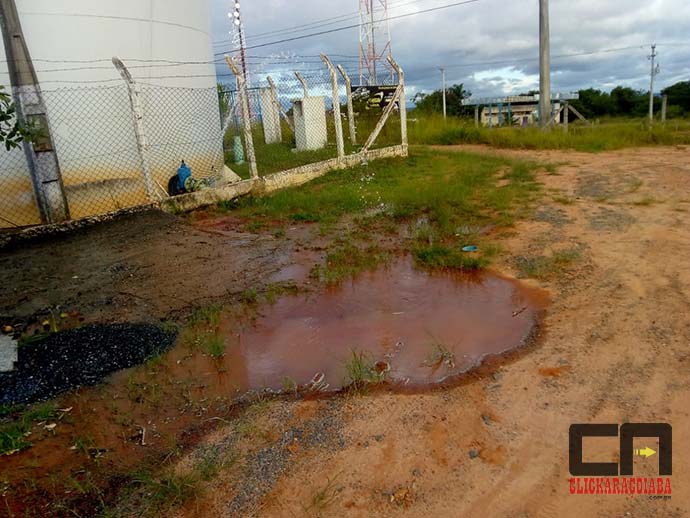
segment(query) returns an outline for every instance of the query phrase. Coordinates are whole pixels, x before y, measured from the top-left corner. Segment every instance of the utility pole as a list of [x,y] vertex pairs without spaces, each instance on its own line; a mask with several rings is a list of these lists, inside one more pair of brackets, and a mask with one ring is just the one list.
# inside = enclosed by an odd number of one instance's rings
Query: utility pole
[[551,102],[550,65],[550,39],[549,16],[549,0],[540,0],[540,11],[539,15],[540,19],[540,101],[539,105],[540,109],[540,124],[544,127],[550,122],[551,112]]
[[659,72],[659,65],[654,63],[657,56],[656,49],[656,43],[651,46],[652,51],[650,56],[647,57],[651,60],[650,85],[649,110],[649,118],[650,124],[653,123],[654,115],[654,81],[656,76]]
[[440,68],[440,69],[442,76],[442,88],[443,110],[443,115],[445,121],[447,117],[446,93],[446,87],[445,68]]
[[57,223],[69,220],[70,216],[59,163],[48,121],[48,114],[38,80],[24,36],[15,0],[0,0],[0,22],[17,119],[38,129],[40,135],[32,142],[23,141],[22,145],[31,177],[34,192],[41,218],[43,223]]

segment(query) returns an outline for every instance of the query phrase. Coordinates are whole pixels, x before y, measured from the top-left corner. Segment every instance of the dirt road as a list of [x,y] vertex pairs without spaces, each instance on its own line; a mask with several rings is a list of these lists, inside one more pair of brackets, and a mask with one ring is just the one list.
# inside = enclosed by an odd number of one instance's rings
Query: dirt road
[[[690,452],[685,440],[690,432],[688,402],[690,374],[690,233],[687,221],[690,204],[690,154],[682,149],[648,149],[599,154],[511,152],[511,156],[542,160],[558,165],[557,173],[540,176],[548,195],[532,220],[520,223],[500,244],[509,252],[497,269],[520,276],[520,267],[562,250],[577,250],[577,258],[561,269],[547,269],[548,261],[536,261],[543,279],[534,282],[553,291],[553,301],[546,319],[546,333],[539,348],[490,375],[451,390],[413,396],[381,395],[340,400],[335,403],[302,402],[290,407],[290,417],[317,420],[320,412],[330,417],[336,404],[341,448],[335,440],[324,447],[294,448],[289,469],[277,476],[274,488],[245,508],[263,516],[300,516],[306,513],[327,516],[499,516],[541,517],[568,516],[687,516],[690,512]],[[668,422],[674,427],[673,499],[653,500],[648,497],[569,495],[568,430],[571,423]],[[204,501],[187,507],[187,515],[226,509],[240,484],[229,480]],[[591,451],[589,460],[616,461],[619,443],[614,439]],[[635,460],[636,476],[656,476],[656,458]],[[495,152],[474,147],[472,151]]]

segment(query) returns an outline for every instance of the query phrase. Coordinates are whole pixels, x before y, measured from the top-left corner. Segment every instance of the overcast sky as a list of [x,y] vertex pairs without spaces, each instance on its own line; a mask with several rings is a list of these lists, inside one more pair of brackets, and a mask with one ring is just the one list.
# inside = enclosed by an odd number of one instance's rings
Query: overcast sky
[[[479,0],[479,2],[390,21],[393,55],[405,70],[408,81],[408,95],[437,88],[441,77],[437,67],[446,66],[448,84],[463,82],[476,97],[521,92],[538,87],[538,0]],[[690,78],[690,7],[687,0],[551,0],[552,66],[553,90],[567,92],[590,86],[607,90],[618,84],[649,90],[649,44],[657,42],[661,72],[657,80],[660,88]],[[247,42],[250,46],[357,23],[358,0],[240,0]],[[252,68],[275,61],[263,57],[284,54],[311,56],[323,52],[334,56],[332,61],[341,62],[353,73],[357,72],[358,30],[353,29],[250,50]],[[212,0],[215,53],[230,48],[228,11],[234,0]],[[455,0],[389,0],[389,17],[451,3]],[[340,15],[349,15],[330,25],[282,34],[264,34]],[[303,69],[319,69],[317,58],[301,57],[297,59]],[[557,57],[564,54],[605,51],[635,46],[627,50],[574,57]]]

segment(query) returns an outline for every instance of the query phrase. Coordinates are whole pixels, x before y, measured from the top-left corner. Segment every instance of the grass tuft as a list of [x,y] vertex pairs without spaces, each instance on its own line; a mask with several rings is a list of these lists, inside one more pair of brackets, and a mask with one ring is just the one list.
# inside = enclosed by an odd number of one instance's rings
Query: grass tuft
[[358,352],[353,350],[350,358],[345,365],[347,375],[345,384],[349,392],[360,394],[365,392],[369,385],[383,381],[382,375],[377,372],[374,362],[366,352]]

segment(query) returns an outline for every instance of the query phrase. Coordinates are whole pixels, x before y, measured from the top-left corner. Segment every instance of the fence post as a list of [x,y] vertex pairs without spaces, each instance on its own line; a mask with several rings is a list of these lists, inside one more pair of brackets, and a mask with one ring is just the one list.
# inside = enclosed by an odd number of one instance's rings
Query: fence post
[[388,61],[397,73],[399,80],[399,86],[400,90],[399,101],[401,125],[401,136],[402,144],[407,151],[408,144],[407,117],[404,74],[403,69],[399,66],[390,54],[387,58]]
[[230,56],[226,54],[225,57],[226,62],[236,78],[238,92],[238,96],[240,104],[247,159],[249,163],[249,167],[251,179],[255,180],[259,178],[256,161],[249,111],[248,95],[246,87],[246,81],[244,76]]
[[137,143],[145,185],[148,197],[152,201],[160,198],[155,188],[155,183],[153,179],[148,158],[148,141],[145,130],[144,121],[144,114],[140,96],[141,92],[140,86],[135,82],[127,68],[121,60],[117,57],[113,57],[112,62],[127,86],[134,120],[134,126]]
[[474,116],[475,128],[479,128],[479,105],[475,105],[474,112]]
[[24,153],[42,223],[58,223],[71,219],[68,202],[65,192],[59,160],[49,122],[47,110],[23,31],[15,0],[0,0],[0,22],[10,83],[11,91],[16,111],[15,115],[18,122],[26,122],[36,127],[40,132],[35,139],[22,141],[21,148]]
[[336,140],[338,158],[340,159],[344,158],[344,144],[340,105],[338,82],[337,73],[335,68],[330,60],[326,55],[322,53],[321,58],[328,68],[331,76],[332,84],[333,106]]
[[292,123],[287,115],[283,110],[278,97],[277,90],[275,84],[270,76],[267,76],[267,81],[271,89],[274,102],[278,110],[278,112],[292,132],[294,133],[294,127]]
[[566,101],[564,101],[563,114],[563,122],[565,134],[569,132],[569,118],[570,112],[569,107],[569,103],[566,99]]
[[662,98],[662,102],[661,119],[662,123],[665,123],[667,118],[667,117],[668,95],[663,95]]
[[302,85],[304,93],[305,98],[309,97],[308,86],[307,82],[299,72],[294,72],[294,74],[298,80]]
[[347,103],[348,118],[349,126],[350,140],[352,145],[356,145],[356,130],[352,97],[352,89],[351,80],[342,65],[337,65],[338,70],[344,79],[346,87]]

